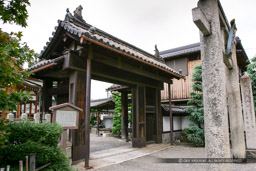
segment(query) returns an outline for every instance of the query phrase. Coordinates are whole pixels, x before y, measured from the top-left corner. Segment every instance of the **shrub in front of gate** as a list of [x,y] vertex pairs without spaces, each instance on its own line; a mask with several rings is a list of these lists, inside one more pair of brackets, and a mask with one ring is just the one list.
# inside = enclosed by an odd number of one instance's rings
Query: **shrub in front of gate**
[[114,115],[113,119],[114,121],[112,130],[113,134],[120,136],[121,136],[121,111],[122,107],[121,100],[121,93],[115,92],[113,92],[112,97],[112,98],[115,103]]
[[25,165],[25,156],[30,156],[31,152],[36,154],[36,168],[51,162],[51,165],[43,170],[72,170],[68,163],[68,160],[66,156],[58,146],[59,139],[61,135],[62,131],[62,127],[56,123],[45,123],[39,124],[28,121],[24,121],[22,122],[11,122],[7,124],[8,128],[5,132],[8,136],[8,141],[4,146],[0,148],[0,166],[3,167],[10,164],[11,168],[18,168],[19,160],[23,160]]

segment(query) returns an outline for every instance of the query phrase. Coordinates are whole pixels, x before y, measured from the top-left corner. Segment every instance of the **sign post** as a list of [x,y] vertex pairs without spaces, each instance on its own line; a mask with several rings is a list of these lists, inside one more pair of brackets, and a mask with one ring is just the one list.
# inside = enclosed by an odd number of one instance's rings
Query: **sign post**
[[67,129],[78,129],[79,113],[83,111],[82,109],[75,106],[69,103],[66,103],[62,104],[50,107],[49,109],[53,111],[53,122],[57,122],[59,124],[63,127],[63,132],[61,136],[61,140],[62,148],[65,153],[66,149],[66,145],[67,133]]

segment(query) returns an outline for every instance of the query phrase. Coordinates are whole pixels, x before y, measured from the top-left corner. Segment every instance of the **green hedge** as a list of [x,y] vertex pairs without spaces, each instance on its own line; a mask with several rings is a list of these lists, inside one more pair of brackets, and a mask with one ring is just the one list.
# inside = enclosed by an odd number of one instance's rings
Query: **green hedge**
[[0,166],[3,167],[10,164],[12,168],[18,167],[18,161],[21,160],[25,161],[25,156],[29,156],[32,153],[36,153],[36,167],[39,167],[43,165],[51,162],[50,166],[43,170],[71,170],[68,164],[68,159],[59,147],[57,147],[61,133],[62,133],[62,127],[56,123],[44,123],[40,124],[34,123],[27,121],[22,122],[12,122],[8,124],[8,129],[5,131],[8,135],[8,142],[5,147],[0,149]]

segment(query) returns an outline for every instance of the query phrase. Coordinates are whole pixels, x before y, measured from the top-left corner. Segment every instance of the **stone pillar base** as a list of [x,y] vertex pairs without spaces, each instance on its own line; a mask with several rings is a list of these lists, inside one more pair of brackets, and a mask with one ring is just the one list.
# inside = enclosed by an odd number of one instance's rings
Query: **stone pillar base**
[[256,150],[248,150],[247,148],[246,153],[246,158],[249,159],[256,159]]

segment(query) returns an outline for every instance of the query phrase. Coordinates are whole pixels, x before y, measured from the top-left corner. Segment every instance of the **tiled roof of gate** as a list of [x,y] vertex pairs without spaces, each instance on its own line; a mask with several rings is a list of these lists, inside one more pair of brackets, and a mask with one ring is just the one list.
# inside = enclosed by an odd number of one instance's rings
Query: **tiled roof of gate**
[[160,56],[163,58],[169,58],[175,56],[179,56],[185,54],[193,53],[195,52],[199,52],[201,50],[200,45],[200,43],[196,43],[192,44],[180,47],[167,50],[163,51],[160,52]]
[[55,59],[43,60],[32,66],[27,69],[27,71],[32,72],[37,69],[50,64],[57,64],[59,62],[64,60],[64,56],[60,56],[62,57],[55,58]]
[[96,41],[102,44],[117,50],[131,56],[144,61],[149,64],[152,64],[163,69],[171,72],[175,75],[179,77],[184,77],[164,63],[166,62],[161,58],[163,57],[157,57],[132,45],[109,34],[87,23],[82,19],[77,18],[67,11],[66,17],[64,21],[59,20],[58,22],[58,26],[54,28],[57,31],[52,33],[53,37],[50,37],[48,42],[46,44],[43,51],[41,51],[41,54],[39,58],[43,58],[43,57],[49,46],[54,38],[55,33],[57,32],[60,27],[67,31],[68,32],[79,37],[80,39],[83,35],[84,36],[91,39]]

